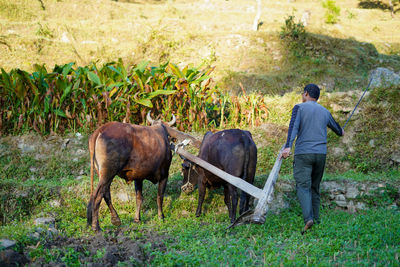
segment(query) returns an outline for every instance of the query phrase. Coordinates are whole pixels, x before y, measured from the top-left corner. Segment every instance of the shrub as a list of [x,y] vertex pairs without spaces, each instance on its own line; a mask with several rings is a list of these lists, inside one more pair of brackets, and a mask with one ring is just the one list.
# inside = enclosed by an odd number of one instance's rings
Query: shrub
[[296,18],[293,16],[289,16],[289,17],[285,19],[285,25],[281,27],[280,37],[284,40],[285,44],[296,56],[300,56],[304,54],[305,46],[305,42],[307,38],[307,34],[305,30],[304,26],[301,22],[295,23],[294,19]]
[[147,61],[128,67],[124,66],[122,60],[105,64],[100,69],[94,63],[87,66],[74,68],[74,62],[60,66],[56,65],[52,72],[48,72],[45,66],[35,65],[35,71],[31,73],[18,69],[13,69],[8,73],[2,69],[0,75],[0,104],[3,108],[0,112],[0,131],[7,133],[18,133],[24,130],[33,129],[39,133],[44,134],[54,132],[62,133],[67,130],[74,131],[78,129],[88,131],[108,121],[123,121],[138,124],[144,124],[146,113],[151,109],[154,116],[161,114],[163,120],[171,120],[171,114],[175,114],[177,118],[177,127],[181,130],[197,130],[211,126],[218,127],[229,119],[229,114],[235,114],[233,109],[238,108],[247,111],[246,105],[250,104],[249,120],[244,118],[244,114],[233,118],[235,124],[256,125],[260,123],[260,118],[265,118],[267,114],[265,105],[262,97],[254,95],[245,96],[238,100],[229,96],[217,86],[213,85],[210,75],[214,68],[201,69],[194,67],[186,67],[182,69],[171,63],[166,63],[159,66],[149,66]]
[[333,0],[327,0],[322,2],[322,6],[326,9],[324,17],[325,17],[325,22],[329,24],[335,24],[339,21],[338,17],[340,14],[340,7],[336,6],[336,2]]

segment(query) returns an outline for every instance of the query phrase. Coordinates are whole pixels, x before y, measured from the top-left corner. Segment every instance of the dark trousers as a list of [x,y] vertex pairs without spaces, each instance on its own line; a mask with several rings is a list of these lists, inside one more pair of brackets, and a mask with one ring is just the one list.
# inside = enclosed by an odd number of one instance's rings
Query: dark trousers
[[293,173],[296,184],[297,195],[302,209],[303,217],[305,223],[310,220],[313,219],[315,224],[320,222],[319,212],[320,204],[320,183],[323,175],[325,164],[326,158],[326,154],[300,154],[294,156],[293,169]]

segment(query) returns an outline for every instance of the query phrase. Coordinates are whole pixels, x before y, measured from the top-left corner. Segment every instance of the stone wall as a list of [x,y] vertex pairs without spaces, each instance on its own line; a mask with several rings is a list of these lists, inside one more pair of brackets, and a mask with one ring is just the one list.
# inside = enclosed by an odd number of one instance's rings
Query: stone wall
[[[340,181],[325,181],[321,182],[320,191],[321,189],[321,205],[335,207],[346,210],[350,212],[354,212],[376,206],[383,206],[396,208],[400,207],[400,182],[373,182],[367,181],[359,182],[342,180]],[[273,212],[279,212],[280,210],[288,208],[295,203],[297,203],[297,199],[294,181],[280,181],[278,180],[275,186],[274,198],[270,205],[270,210]]]

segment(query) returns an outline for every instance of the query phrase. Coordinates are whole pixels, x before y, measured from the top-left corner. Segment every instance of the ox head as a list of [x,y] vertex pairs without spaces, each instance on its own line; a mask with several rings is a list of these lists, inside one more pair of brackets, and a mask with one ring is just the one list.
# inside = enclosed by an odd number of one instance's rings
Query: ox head
[[184,160],[182,164],[183,184],[181,187],[181,191],[185,193],[189,193],[193,191],[196,184],[197,185],[199,177],[199,174],[197,166],[192,162],[181,156],[182,159]]
[[175,124],[176,120],[176,118],[174,114],[172,114],[172,118],[173,117],[171,121],[167,123],[165,122],[160,121],[162,120],[153,120],[150,115],[151,111],[150,110],[147,114],[146,119],[152,124],[150,125],[155,125],[160,123],[164,123],[169,126],[173,126]]

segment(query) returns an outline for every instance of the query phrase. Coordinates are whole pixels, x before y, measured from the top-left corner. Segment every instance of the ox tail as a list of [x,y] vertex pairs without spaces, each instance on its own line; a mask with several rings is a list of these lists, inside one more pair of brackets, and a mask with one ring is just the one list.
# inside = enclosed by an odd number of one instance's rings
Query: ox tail
[[91,186],[90,197],[87,208],[87,224],[90,226],[92,223],[92,217],[93,199],[93,194],[94,188],[93,184],[94,176],[94,172],[95,150],[95,146],[97,138],[99,134],[100,133],[96,132],[89,138],[89,145],[90,165],[90,172]]
[[[90,173],[91,187],[90,195],[92,198],[94,189],[93,183],[94,179],[94,160],[95,152],[94,150],[95,142],[91,142],[91,144],[89,144],[90,156]],[[93,139],[96,140],[96,138]],[[92,141],[91,139],[90,141]]]
[[248,172],[250,157],[250,142],[248,137],[244,135],[244,152],[245,156],[243,170],[243,175],[242,179],[246,181],[247,181],[248,176]]
[[[248,173],[250,157],[250,141],[247,135],[243,134],[242,137],[243,137],[244,149],[244,158],[243,169],[243,173],[241,178],[246,181],[248,180]],[[240,197],[240,205],[239,210],[241,214],[244,212],[245,212],[245,206],[247,206],[247,204],[249,196],[247,193],[242,190]]]

